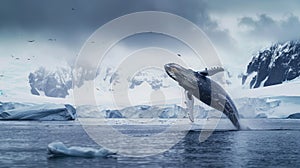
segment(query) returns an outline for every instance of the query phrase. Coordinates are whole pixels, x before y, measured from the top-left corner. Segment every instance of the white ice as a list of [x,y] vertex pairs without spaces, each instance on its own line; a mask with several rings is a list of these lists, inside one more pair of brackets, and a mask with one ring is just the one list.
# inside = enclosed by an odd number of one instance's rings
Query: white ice
[[36,105],[32,104],[23,104],[25,105],[14,103],[1,103],[0,106],[0,120],[74,120],[76,116],[76,111],[74,107],[70,105],[58,104],[40,104]]
[[64,156],[83,157],[106,157],[117,154],[114,152],[108,150],[104,148],[97,149],[88,147],[84,147],[76,146],[67,147],[64,143],[60,142],[53,142],[49,144],[48,145],[48,152],[52,157],[59,156]]

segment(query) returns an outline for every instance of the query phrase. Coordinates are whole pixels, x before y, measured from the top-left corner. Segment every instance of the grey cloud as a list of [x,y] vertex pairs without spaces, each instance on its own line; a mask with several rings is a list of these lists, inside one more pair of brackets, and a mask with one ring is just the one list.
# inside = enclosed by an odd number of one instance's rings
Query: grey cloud
[[207,0],[208,7],[211,12],[213,13],[217,13],[221,15],[233,15],[240,14],[244,15],[256,13],[295,13],[299,14],[299,10],[300,2],[299,0],[253,0],[249,1],[241,0]]
[[300,22],[298,17],[292,14],[290,14],[287,18],[279,20],[276,20],[269,16],[265,14],[262,14],[257,16],[257,18],[248,17],[244,17],[239,20],[239,26],[244,26],[248,29],[243,33],[250,38],[254,38],[267,40],[274,41],[274,42],[299,39],[300,37],[300,32],[299,34],[300,26]]
[[[1,19],[0,29],[5,30],[13,35],[20,32],[22,33],[41,34],[42,37],[45,34],[49,34],[58,40],[62,40],[66,43],[80,43],[76,45],[81,45],[83,39],[86,39],[95,29],[112,19],[133,11],[130,7],[133,1],[131,0],[127,1],[117,0],[119,1],[101,0],[102,1],[92,0],[87,1],[79,0],[66,0],[62,1],[58,0],[29,0],[25,1],[11,0],[2,0],[0,3],[0,21]],[[145,9],[140,4],[140,9]],[[73,7],[76,10],[72,10]]]
[[[177,1],[177,3],[174,3],[174,1],[164,1],[163,7],[167,7],[169,8],[164,8],[158,7],[158,9],[167,10],[165,11],[170,12],[184,17],[196,24],[207,34],[211,41],[219,47],[228,48],[232,50],[235,48],[234,41],[229,32],[229,30],[221,28],[217,21],[214,20],[210,17],[208,9],[208,3],[205,1]],[[157,4],[162,5],[158,1]]]
[[[40,34],[41,38],[55,38],[59,41],[62,41],[74,48],[79,48],[87,37],[99,27],[105,23],[113,19],[126,14],[139,11],[152,10],[170,12],[186,18],[195,23],[207,33],[215,43],[223,43],[227,44],[232,40],[228,31],[220,29],[218,23],[210,18],[207,6],[206,1],[192,0],[188,1],[176,0],[125,0],[91,0],[87,1],[83,0],[50,0],[28,0],[24,1],[14,0],[0,0],[0,35],[1,31],[6,33],[6,36],[13,36],[17,33],[23,33]],[[42,37],[45,35],[50,36],[51,37]]]
[[250,17],[245,17],[240,20],[239,25],[243,25],[256,26],[262,28],[266,25],[273,26],[276,24],[274,20],[270,17],[265,14],[261,14],[260,16],[259,14],[259,19],[257,21]]

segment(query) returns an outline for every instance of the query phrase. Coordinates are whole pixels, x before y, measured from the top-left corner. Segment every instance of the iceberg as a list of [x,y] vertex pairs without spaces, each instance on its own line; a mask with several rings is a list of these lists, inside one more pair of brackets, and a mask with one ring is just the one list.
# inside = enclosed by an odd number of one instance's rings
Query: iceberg
[[120,110],[106,110],[106,118],[123,118],[122,114],[118,111]]
[[96,149],[88,147],[83,147],[75,146],[67,147],[64,143],[60,142],[53,142],[49,144],[47,150],[48,148],[48,154],[52,157],[64,156],[81,157],[89,157],[87,158],[96,157],[108,157],[116,154],[116,152],[113,152],[108,150],[104,148]]
[[291,119],[300,119],[300,113],[295,113],[290,115],[286,118]]
[[10,103],[0,103],[0,120],[42,120],[46,121],[53,120],[58,121],[71,120],[75,120],[76,116],[76,110],[72,105],[66,104],[60,104],[62,105],[54,104],[38,104],[40,105],[32,104]]
[[99,106],[85,105],[81,105],[76,107],[76,116],[79,118],[106,118],[106,113],[103,112],[103,111],[108,108],[104,106]]
[[267,114],[263,113],[258,113],[260,114],[257,114],[255,118],[268,118]]

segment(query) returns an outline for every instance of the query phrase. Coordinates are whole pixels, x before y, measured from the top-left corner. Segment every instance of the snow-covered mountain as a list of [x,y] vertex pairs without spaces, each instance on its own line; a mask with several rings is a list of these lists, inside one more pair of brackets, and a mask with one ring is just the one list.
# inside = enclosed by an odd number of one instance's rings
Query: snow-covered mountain
[[152,91],[156,91],[161,89],[168,88],[173,84],[174,86],[174,81],[170,80],[165,71],[162,69],[157,68],[153,67],[147,67],[138,71],[134,73],[130,73],[125,70],[123,71],[119,69],[117,69],[113,67],[101,67],[98,72],[100,72],[96,74],[98,75],[95,79],[96,86],[97,90],[101,90],[102,92],[113,91],[114,91],[114,87],[121,86],[119,85],[126,86],[128,85],[128,90],[135,90],[144,85],[145,85],[149,86]]
[[135,87],[140,85],[144,82],[145,82],[149,85],[150,85],[153,90],[159,90],[160,88],[164,88],[169,86],[168,80],[169,78],[165,72],[163,70],[154,68],[149,68],[142,71],[141,71],[136,74],[130,79],[129,80],[130,85],[129,87],[130,89],[134,89]]
[[280,84],[286,81],[290,81],[300,76],[300,41],[288,41],[284,43],[278,43],[258,52],[252,59],[250,63],[248,64],[246,73],[243,77],[242,81],[243,85],[244,85],[250,88],[255,88],[268,86],[273,85]]
[[31,93],[35,95],[44,95],[50,97],[58,97],[65,98],[68,94],[69,96],[69,91],[72,87],[72,81],[71,70],[67,68],[57,68],[54,70],[49,70],[43,67],[38,68],[36,71],[29,74],[28,79],[29,77],[29,82],[31,89]]
[[69,95],[72,88],[73,82],[73,77],[76,78],[76,83],[74,83],[75,86],[80,87],[84,84],[84,81],[94,80],[97,75],[96,70],[83,69],[83,68],[79,69],[75,72],[72,68],[72,67],[68,65],[68,66],[49,68],[44,67],[42,66],[33,72],[29,73],[28,77],[29,83],[31,89],[30,90],[31,94],[41,96],[43,96],[61,98],[65,98]]
[[[97,83],[99,83],[96,87],[104,91],[110,91],[111,85],[115,85],[119,82],[120,74],[118,71],[114,72],[111,67],[102,68],[106,71],[95,72],[90,70],[83,70],[79,69],[75,74],[71,67],[57,67],[53,69],[49,69],[44,67],[39,67],[38,69],[28,75],[29,82],[30,86],[30,90],[31,94],[36,95],[51,97],[57,97],[64,98],[69,95],[69,93],[72,88],[72,77],[76,77],[76,81],[75,85],[80,88],[84,83],[84,81],[94,80],[96,78]],[[129,85],[129,89],[135,89],[135,87],[139,86],[144,82],[151,86],[152,90],[158,90],[161,88],[165,88],[170,85],[167,74],[164,71],[153,68],[149,68],[144,70],[137,73],[130,77],[126,76]]]

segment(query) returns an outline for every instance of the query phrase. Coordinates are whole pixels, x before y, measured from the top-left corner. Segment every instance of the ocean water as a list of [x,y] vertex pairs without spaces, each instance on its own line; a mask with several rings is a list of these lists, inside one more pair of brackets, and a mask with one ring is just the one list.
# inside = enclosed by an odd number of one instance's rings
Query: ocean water
[[[162,153],[153,156],[141,157],[131,157],[119,155],[109,158],[93,158],[61,157],[49,158],[47,152],[47,145],[52,142],[58,140],[63,142],[69,146],[86,146],[98,148],[99,146],[92,140],[89,137],[82,127],[77,121],[59,122],[15,121],[0,121],[0,167],[83,167],[300,167],[300,121],[296,120],[284,120],[280,119],[274,120],[256,119],[252,123],[265,124],[265,128],[242,131],[238,131],[222,129],[215,131],[204,143],[199,143],[198,138],[201,130],[197,129],[187,130],[187,135],[170,149]],[[118,129],[126,134],[134,136],[148,136],[165,129],[165,126],[159,125],[117,125]],[[163,143],[170,143],[169,139],[164,139]],[[96,127],[101,130],[101,124]],[[158,148],[162,144],[156,144]],[[176,135],[176,132],[171,133]]]

